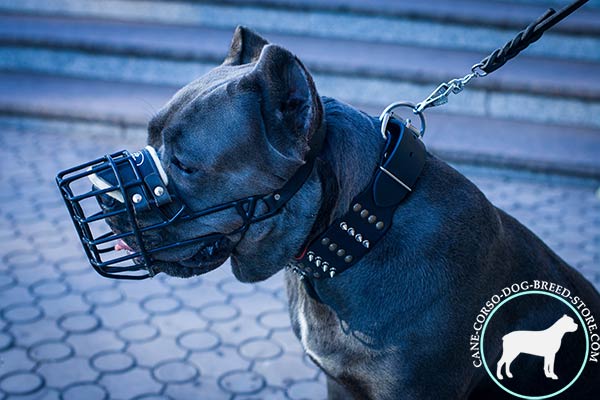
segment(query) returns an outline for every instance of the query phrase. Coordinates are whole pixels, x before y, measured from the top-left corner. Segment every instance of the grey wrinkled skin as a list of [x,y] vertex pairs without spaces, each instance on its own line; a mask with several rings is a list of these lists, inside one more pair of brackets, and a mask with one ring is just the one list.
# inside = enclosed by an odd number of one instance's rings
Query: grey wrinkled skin
[[[424,170],[412,193],[397,210],[390,231],[378,245],[354,267],[333,279],[314,282],[318,300],[308,295],[305,287],[291,271],[286,272],[292,327],[308,353],[327,374],[330,399],[483,399],[506,398],[481,368],[473,368],[468,345],[474,319],[488,297],[513,283],[536,279],[551,281],[566,286],[583,299],[595,314],[600,316],[600,297],[595,289],[521,224],[491,204],[471,182],[443,162],[428,153]],[[181,89],[149,124],[149,143],[157,149],[171,181],[188,206],[195,210],[251,195],[271,193],[281,187],[304,161],[310,138],[323,122],[326,126],[326,141],[319,159],[330,166],[339,190],[328,218],[330,222],[347,211],[351,199],[367,185],[378,161],[383,144],[376,119],[334,99],[320,98],[308,71],[293,54],[244,28],[237,28],[225,63]],[[231,237],[214,259],[198,262],[191,257],[201,249],[194,247],[160,254],[157,270],[183,277],[199,274],[221,265],[230,255],[233,272],[241,282],[254,282],[266,279],[293,262],[293,256],[299,252],[328,193],[324,193],[317,169],[279,215],[252,226],[243,238]],[[191,222],[162,233],[168,239],[183,239],[213,232],[228,232],[240,224],[239,217],[230,211]],[[585,399],[599,390],[598,371],[590,367],[569,390],[569,398]],[[527,319],[538,321],[555,319],[551,303],[537,304]],[[498,338],[498,346],[486,350],[488,357],[498,357],[502,347]],[[544,383],[532,371],[531,382]],[[573,355],[572,365],[581,365]]]

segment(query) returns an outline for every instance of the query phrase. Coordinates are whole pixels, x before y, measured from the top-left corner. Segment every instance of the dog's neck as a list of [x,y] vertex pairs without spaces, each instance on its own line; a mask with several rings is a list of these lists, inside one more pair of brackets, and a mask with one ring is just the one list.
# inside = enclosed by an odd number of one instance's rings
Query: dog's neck
[[348,209],[353,198],[366,187],[373,175],[380,158],[385,142],[381,136],[377,120],[355,109],[333,99],[323,97],[323,103],[327,124],[327,135],[321,158],[328,164],[338,187],[337,194],[334,204],[328,215],[328,223],[344,214]]

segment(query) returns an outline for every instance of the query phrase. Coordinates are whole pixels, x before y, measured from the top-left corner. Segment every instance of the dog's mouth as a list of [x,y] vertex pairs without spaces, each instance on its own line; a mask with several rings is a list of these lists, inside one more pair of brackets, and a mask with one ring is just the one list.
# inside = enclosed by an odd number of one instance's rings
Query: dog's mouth
[[[223,236],[218,239],[204,243],[190,256],[183,256],[183,258],[179,259],[167,250],[152,255],[152,262],[150,268],[153,275],[162,272],[172,276],[183,277],[185,278],[204,274],[215,269],[223,264],[229,257],[233,249],[233,243],[227,237]],[[130,253],[134,253],[138,251],[135,247],[121,240],[119,240],[114,247],[114,251],[124,251]],[[137,257],[133,261],[139,265],[144,265],[144,261],[142,257]]]

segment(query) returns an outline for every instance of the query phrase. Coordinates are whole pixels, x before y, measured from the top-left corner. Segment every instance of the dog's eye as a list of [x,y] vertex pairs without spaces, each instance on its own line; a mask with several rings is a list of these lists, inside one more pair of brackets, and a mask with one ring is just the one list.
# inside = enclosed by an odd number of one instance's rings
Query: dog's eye
[[196,169],[189,167],[183,164],[177,157],[173,156],[171,160],[172,164],[174,165],[183,172],[189,174],[196,172]]

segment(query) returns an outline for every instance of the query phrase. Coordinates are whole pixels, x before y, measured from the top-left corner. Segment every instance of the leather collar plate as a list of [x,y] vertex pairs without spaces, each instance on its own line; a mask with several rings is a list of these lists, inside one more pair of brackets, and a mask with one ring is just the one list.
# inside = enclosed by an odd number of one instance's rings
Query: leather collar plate
[[303,254],[297,258],[297,262],[293,269],[302,276],[317,279],[332,278],[355,264],[374,247],[390,228],[395,210],[402,201],[412,190],[424,166],[426,150],[416,131],[410,127],[406,127],[403,121],[390,120],[388,139],[380,162],[368,186],[352,200],[349,211],[335,221],[316,239],[311,242]]

